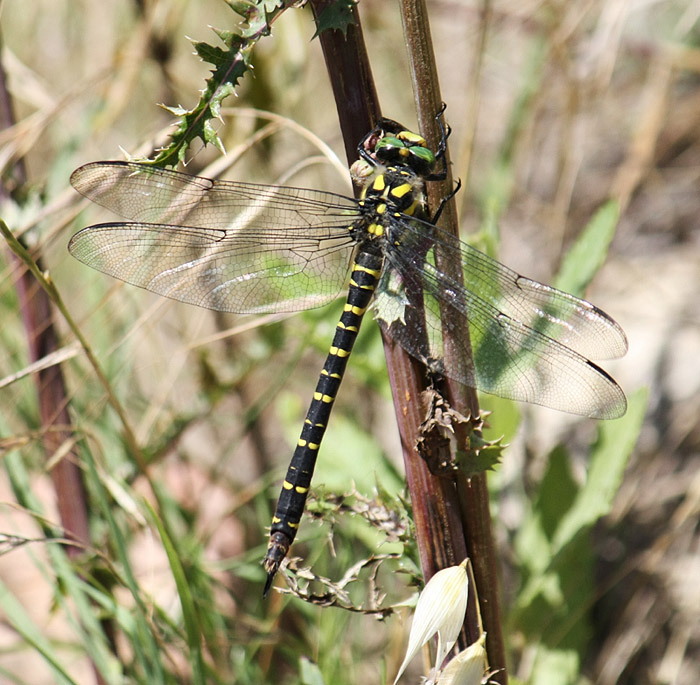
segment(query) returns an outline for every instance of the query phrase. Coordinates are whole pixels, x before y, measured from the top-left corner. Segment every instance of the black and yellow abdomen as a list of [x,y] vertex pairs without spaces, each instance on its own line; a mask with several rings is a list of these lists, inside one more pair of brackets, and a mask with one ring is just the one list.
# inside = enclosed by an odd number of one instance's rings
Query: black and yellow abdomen
[[381,275],[387,237],[387,226],[398,211],[406,215],[422,214],[424,207],[423,186],[416,174],[399,167],[390,166],[382,170],[369,179],[359,202],[364,218],[349,230],[355,232],[360,246],[352,270],[348,295],[331,347],[321,374],[284,482],[272,522],[269,546],[263,564],[268,576],[264,594],[268,592],[273,578],[295,537],[303,512],[320,446],[341,381],[364,314],[369,305]]
[[368,241],[359,252],[353,265],[348,294],[326,361],[322,370],[296,447],[283,485],[272,522],[269,546],[263,564],[268,576],[264,594],[269,590],[273,577],[296,535],[303,512],[320,447],[337,393],[364,314],[369,305],[380,276],[383,259],[381,247],[378,241]]

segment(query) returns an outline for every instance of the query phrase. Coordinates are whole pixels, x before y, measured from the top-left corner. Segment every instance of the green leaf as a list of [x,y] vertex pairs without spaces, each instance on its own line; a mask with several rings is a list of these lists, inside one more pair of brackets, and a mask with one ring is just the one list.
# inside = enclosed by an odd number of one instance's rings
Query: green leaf
[[468,450],[456,450],[456,460],[459,470],[468,477],[471,477],[487,471],[493,471],[495,466],[500,464],[503,451],[506,447],[503,443],[501,437],[491,441],[486,440],[477,433],[472,432],[469,439],[470,444]]
[[609,246],[613,238],[619,217],[619,207],[616,201],[611,200],[599,209],[573,245],[566,254],[554,283],[555,287],[570,293],[581,296],[592,279],[605,261]]
[[[530,515],[525,517],[515,541],[516,552],[526,578],[538,579],[551,565],[553,560],[552,539],[556,531],[560,518],[566,514],[577,494],[578,488],[571,474],[569,462],[569,455],[562,446],[553,449],[548,458],[547,469],[542,479],[537,495],[533,501]],[[542,589],[534,586],[529,592],[533,595]],[[531,597],[527,597],[526,602],[531,601]]]
[[252,49],[259,39],[270,34],[270,21],[286,8],[281,0],[265,0],[247,2],[239,0],[226,0],[230,8],[245,20],[235,31],[213,29],[224,46],[215,46],[199,41],[192,41],[196,52],[201,59],[214,67],[198,102],[192,109],[164,106],[166,110],[181,118],[171,138],[171,142],[150,162],[158,166],[175,165],[179,161],[185,161],[188,146],[197,138],[216,147],[223,152],[223,146],[212,121],[220,116],[221,104],[224,99],[235,92],[235,88],[242,77],[250,68],[250,57]]
[[609,512],[622,479],[623,473],[640,431],[646,407],[646,393],[642,390],[630,397],[628,413],[620,420],[600,422],[597,439],[591,450],[591,460],[586,481],[579,488],[570,471],[568,457],[562,447],[553,451],[530,515],[526,517],[516,540],[516,551],[521,564],[524,583],[513,619],[515,626],[524,633],[528,641],[538,645],[531,682],[554,683],[572,683],[579,672],[580,665],[592,638],[590,611],[595,593],[593,582],[593,553],[589,537],[591,527]]
[[577,495],[579,487],[574,478],[570,466],[570,456],[567,450],[559,444],[550,454],[548,460],[548,467],[540,486],[537,499],[533,508],[538,513],[539,519],[546,537],[551,540],[562,518],[566,515]]
[[323,32],[329,30],[340,30],[345,35],[349,26],[354,25],[355,22],[353,12],[353,8],[357,4],[356,0],[336,0],[323,9],[317,18],[317,30],[313,37],[317,37]]
[[304,657],[301,657],[299,661],[300,678],[302,685],[325,685],[325,682],[318,666]]
[[575,682],[580,671],[580,656],[572,649],[553,649],[541,644],[537,651],[536,659],[528,682],[550,685],[569,685]]
[[192,669],[192,683],[206,683],[201,647],[201,639],[202,633],[198,615],[185,572],[176,549],[162,522],[148,502],[144,502],[150,514],[150,518],[157,528],[167,555],[179,595],[190,654],[189,658]]
[[555,449],[550,456],[547,471],[540,485],[538,495],[533,503],[531,515],[525,519],[516,539],[516,550],[522,565],[534,576],[544,572],[551,566],[558,555],[582,533],[586,533],[598,520],[609,512],[620,485],[627,462],[638,437],[646,407],[646,391],[640,391],[630,397],[628,412],[624,417],[613,421],[600,422],[597,441],[592,448],[587,480],[579,489],[569,470],[568,456],[562,447]]
[[159,152],[153,162],[156,165],[174,164],[185,159],[188,146],[195,138],[199,138],[206,144],[212,144],[223,152],[223,146],[212,124],[212,120],[219,117],[222,100],[234,93],[236,84],[249,68],[248,60],[249,50],[242,39],[234,34],[219,32],[227,46],[223,49],[201,42],[193,41],[195,50],[202,60],[215,66],[199,101],[193,109],[187,110],[181,107],[165,107],[166,110],[181,117],[181,121],[172,135],[170,144]]
[[637,441],[647,406],[648,392],[641,389],[629,397],[628,411],[625,416],[617,420],[600,422],[597,441],[593,447],[587,480],[570,509],[560,522],[553,540],[553,553],[558,553],[581,529],[588,528],[609,513],[614,498],[619,488],[628,460]]
[[[339,412],[329,424],[322,448],[323,458],[318,461],[314,485],[324,485],[336,491],[344,491],[354,482],[359,491],[365,493],[372,492],[377,481],[381,482],[384,488],[395,496],[403,488],[403,483],[387,463],[380,446],[369,434],[358,429],[356,422]],[[298,417],[294,416],[294,423],[289,428],[290,435],[295,435],[298,431]]]
[[30,647],[43,657],[45,663],[51,671],[56,683],[63,685],[75,685],[75,682],[61,664],[58,656],[55,652],[51,642],[47,639],[25,611],[23,606],[10,591],[8,587],[0,581],[0,608],[4,617],[3,621],[21,636],[26,643]]

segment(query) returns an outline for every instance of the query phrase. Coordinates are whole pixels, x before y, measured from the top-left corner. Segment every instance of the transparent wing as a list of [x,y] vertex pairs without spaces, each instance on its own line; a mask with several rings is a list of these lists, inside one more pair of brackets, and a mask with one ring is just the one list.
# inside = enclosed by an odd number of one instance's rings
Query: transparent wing
[[314,190],[213,180],[128,162],[99,162],[80,167],[71,177],[71,183],[82,195],[132,221],[91,226],[78,232],[69,243],[69,252],[82,262],[105,273],[164,296],[211,309],[241,313],[295,311],[321,305],[335,298],[345,281],[355,241],[349,230],[360,213],[353,199]]
[[586,301],[552,287],[527,278],[440,229],[421,222],[410,226],[413,233],[433,230],[432,239],[436,249],[447,255],[458,255],[462,265],[465,287],[499,311],[590,359],[599,360],[618,358],[626,353],[628,345],[624,331],[608,314]]
[[[378,296],[380,325],[412,355],[425,359],[445,360],[440,369],[445,374],[467,385],[507,398],[539,404],[564,411],[599,418],[613,418],[624,414],[626,402],[623,392],[607,373],[587,358],[616,358],[626,351],[627,341],[621,328],[606,314],[589,303],[547,286],[525,278],[443,231],[424,222],[406,219],[401,221],[399,245],[393,245],[381,285],[393,294]],[[437,266],[436,251],[461,266],[464,285]],[[469,344],[462,333],[468,329],[475,366],[466,368],[459,360],[469,359]],[[425,328],[411,320],[422,309],[425,313]],[[447,338],[455,348],[452,358],[444,347]]]

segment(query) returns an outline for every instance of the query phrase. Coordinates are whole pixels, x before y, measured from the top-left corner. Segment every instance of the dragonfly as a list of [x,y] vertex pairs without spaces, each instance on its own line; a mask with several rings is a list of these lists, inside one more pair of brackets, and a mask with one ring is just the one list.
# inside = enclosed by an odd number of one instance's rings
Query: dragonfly
[[[439,211],[429,216],[425,196],[426,183],[445,177],[445,148],[450,129],[442,121],[443,108],[437,117],[443,137],[436,152],[430,149],[424,139],[391,119],[382,119],[358,146],[358,161],[352,168],[365,186],[359,198],[306,188],[209,179],[132,161],[101,161],[83,165],[71,175],[71,184],[81,194],[127,220],[84,227],[71,238],[68,249],[81,262],[104,273],[174,300],[219,311],[246,314],[292,312],[323,306],[346,291],[346,300],[286,475],[271,526],[269,546],[263,563],[267,576],[264,595],[295,538],[303,512],[320,446],[362,319],[370,305],[381,329],[414,357],[465,385],[499,396],[598,419],[614,419],[626,413],[626,396],[612,377],[592,360],[614,359],[625,354],[628,342],[622,328],[605,312],[586,301],[523,276],[435,225]],[[455,365],[444,362],[446,337],[465,362]],[[446,260],[460,266],[457,272],[439,267]],[[435,171],[442,159],[443,171]]]

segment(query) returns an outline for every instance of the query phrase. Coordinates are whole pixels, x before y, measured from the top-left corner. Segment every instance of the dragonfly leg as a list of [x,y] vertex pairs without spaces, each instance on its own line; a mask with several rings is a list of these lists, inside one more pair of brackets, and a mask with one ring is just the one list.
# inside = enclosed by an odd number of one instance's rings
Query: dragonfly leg
[[444,113],[447,107],[446,103],[443,103],[435,118],[438,124],[441,134],[441,139],[435,154],[435,160],[442,160],[442,169],[438,172],[432,174],[426,177],[426,180],[433,181],[445,180],[447,173],[447,162],[446,157],[447,141],[452,131],[451,127],[444,120]]
[[436,211],[431,219],[430,223],[436,224],[445,206],[457,193],[461,187],[461,179],[458,179],[452,191],[446,196],[442,198],[438,207]]

